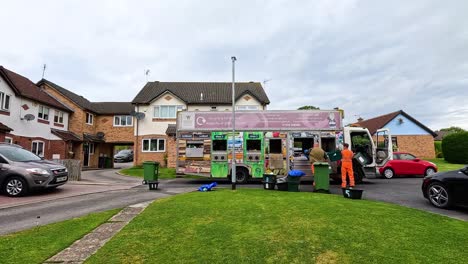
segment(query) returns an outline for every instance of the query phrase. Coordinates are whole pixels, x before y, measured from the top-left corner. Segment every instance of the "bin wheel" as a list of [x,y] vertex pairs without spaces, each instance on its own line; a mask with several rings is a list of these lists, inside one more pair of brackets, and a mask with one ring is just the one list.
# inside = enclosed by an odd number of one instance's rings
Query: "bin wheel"
[[146,185],[147,183],[146,179],[145,181],[144,179],[142,182],[143,185]]

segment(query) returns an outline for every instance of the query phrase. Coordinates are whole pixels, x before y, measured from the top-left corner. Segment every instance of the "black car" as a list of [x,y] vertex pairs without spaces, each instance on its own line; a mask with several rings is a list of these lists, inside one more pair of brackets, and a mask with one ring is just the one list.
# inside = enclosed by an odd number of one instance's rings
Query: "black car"
[[448,208],[454,205],[461,205],[468,206],[468,166],[459,170],[443,172],[441,172],[428,176],[423,179],[422,189],[424,197],[428,199],[433,205],[439,208]]
[[117,162],[126,162],[133,161],[133,150],[121,150],[115,155],[114,156],[114,161]]

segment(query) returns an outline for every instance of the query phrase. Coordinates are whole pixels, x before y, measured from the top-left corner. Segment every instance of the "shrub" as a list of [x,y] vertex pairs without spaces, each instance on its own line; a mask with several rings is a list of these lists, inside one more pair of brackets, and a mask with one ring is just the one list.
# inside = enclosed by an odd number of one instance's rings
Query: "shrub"
[[442,141],[442,150],[444,157],[446,161],[451,163],[468,164],[468,132],[460,132],[456,133],[450,134],[444,137]]
[[436,158],[444,158],[444,157],[442,149],[442,141],[434,141],[435,150],[436,156]]

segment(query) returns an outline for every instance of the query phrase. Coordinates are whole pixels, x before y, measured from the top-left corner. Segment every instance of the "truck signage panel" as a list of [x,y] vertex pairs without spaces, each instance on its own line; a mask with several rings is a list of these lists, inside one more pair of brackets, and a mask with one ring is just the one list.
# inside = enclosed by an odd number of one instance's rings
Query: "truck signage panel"
[[[247,131],[284,130],[337,130],[342,128],[342,119],[339,111],[315,111],[269,111],[247,112],[236,112],[235,129]],[[183,111],[179,112],[177,124],[179,131],[205,131],[210,130],[227,131],[232,130],[232,112],[191,112]]]

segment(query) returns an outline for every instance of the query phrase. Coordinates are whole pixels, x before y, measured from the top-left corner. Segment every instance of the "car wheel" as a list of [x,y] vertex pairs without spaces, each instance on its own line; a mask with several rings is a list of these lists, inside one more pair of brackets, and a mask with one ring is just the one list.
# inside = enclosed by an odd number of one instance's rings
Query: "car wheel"
[[449,193],[446,187],[442,184],[438,182],[434,182],[429,185],[427,189],[427,196],[429,200],[435,207],[442,208],[449,208],[451,204],[450,194]]
[[430,167],[426,169],[424,175],[426,176],[431,175],[435,173],[436,173],[435,169],[431,167]]
[[383,171],[383,175],[386,179],[390,179],[394,177],[394,172],[391,168],[387,168]]
[[3,187],[3,190],[8,196],[17,197],[25,195],[27,192],[27,185],[24,179],[20,177],[16,176],[15,176],[8,178]]

